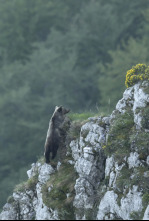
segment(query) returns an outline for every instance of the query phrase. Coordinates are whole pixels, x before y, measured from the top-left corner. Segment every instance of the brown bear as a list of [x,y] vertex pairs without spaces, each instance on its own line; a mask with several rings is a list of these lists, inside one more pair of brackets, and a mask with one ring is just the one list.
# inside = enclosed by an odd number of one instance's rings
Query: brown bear
[[49,124],[49,128],[47,134],[45,145],[45,150],[44,154],[46,162],[47,163],[51,162],[50,161],[50,153],[52,153],[52,159],[54,159],[57,153],[57,151],[59,147],[61,142],[61,138],[63,129],[64,119],[65,121],[65,116],[70,110],[63,108],[65,107],[59,106],[61,107],[56,106],[55,109],[55,110],[50,120]]

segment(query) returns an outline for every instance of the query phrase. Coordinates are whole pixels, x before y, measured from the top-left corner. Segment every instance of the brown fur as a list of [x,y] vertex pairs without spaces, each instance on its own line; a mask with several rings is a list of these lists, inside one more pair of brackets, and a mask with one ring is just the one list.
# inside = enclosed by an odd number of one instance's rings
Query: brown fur
[[56,105],[55,110],[50,120],[49,124],[49,128],[47,134],[45,145],[45,149],[44,156],[45,154],[46,163],[49,163],[50,161],[50,153],[52,153],[52,159],[54,159],[57,153],[57,151],[60,145],[61,139],[61,132],[63,128],[63,124],[65,119],[65,115],[71,110],[66,109],[63,107],[62,106],[58,107]]

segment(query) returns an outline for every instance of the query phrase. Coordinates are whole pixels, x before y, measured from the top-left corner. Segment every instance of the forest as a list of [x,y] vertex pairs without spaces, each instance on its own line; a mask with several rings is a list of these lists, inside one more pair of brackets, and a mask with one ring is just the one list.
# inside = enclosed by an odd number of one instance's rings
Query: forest
[[78,113],[89,112],[98,114],[103,113],[110,114],[121,97],[125,89],[125,78],[127,70],[138,63],[144,63],[148,65],[149,51],[149,1],[143,0],[113,0],[109,1],[101,0],[13,0],[0,0],[0,117],[1,121],[0,134],[0,207],[1,209],[8,197],[12,192],[16,184],[26,179],[26,170],[30,168],[30,164],[37,161],[43,155],[44,149],[44,144],[50,118],[53,111],[56,105],[62,105],[71,109],[71,113]]

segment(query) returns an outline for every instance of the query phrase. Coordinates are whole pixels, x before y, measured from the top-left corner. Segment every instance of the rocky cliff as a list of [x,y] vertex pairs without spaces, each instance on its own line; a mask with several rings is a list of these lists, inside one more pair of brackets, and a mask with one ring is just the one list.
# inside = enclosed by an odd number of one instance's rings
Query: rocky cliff
[[[27,171],[28,177],[28,181],[17,186],[12,195],[6,203],[0,216],[1,220],[65,220],[69,219],[98,220],[111,220],[115,219],[122,220],[133,220],[138,219],[149,220],[149,81],[140,82],[129,88],[124,92],[123,97],[118,103],[115,109],[109,117],[102,116],[90,118],[79,127],[77,124],[70,128],[68,141],[70,140],[65,159],[58,161],[57,166],[48,165],[41,161],[34,163],[29,171]],[[76,128],[78,136],[72,136],[75,132]]]

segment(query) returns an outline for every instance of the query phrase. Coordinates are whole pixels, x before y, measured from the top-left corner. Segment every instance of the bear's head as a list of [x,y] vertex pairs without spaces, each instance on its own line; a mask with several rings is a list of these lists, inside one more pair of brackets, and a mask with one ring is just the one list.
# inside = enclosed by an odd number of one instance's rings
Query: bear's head
[[70,112],[70,109],[67,109],[61,106],[60,107],[56,106],[55,109],[55,111],[57,111],[63,115],[64,115]]
[[55,110],[52,117],[52,121],[54,122],[54,121],[59,124],[60,123],[63,121],[64,121],[65,117],[66,114],[70,112],[70,110],[65,108],[61,106],[58,107],[57,105],[55,108]]

